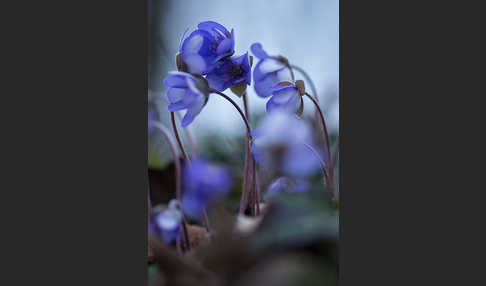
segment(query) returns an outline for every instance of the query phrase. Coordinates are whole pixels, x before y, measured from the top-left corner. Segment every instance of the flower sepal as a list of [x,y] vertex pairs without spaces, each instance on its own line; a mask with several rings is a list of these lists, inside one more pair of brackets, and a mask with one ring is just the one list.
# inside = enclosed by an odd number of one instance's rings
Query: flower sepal
[[188,68],[186,63],[184,61],[181,53],[178,53],[176,56],[176,64],[178,71],[184,72],[188,72]]
[[230,88],[233,93],[239,97],[243,97],[242,96],[246,91],[247,86],[246,82],[243,81],[231,87]]
[[297,80],[295,83],[296,86],[298,90],[301,97],[305,94],[305,86],[304,81],[300,80]]

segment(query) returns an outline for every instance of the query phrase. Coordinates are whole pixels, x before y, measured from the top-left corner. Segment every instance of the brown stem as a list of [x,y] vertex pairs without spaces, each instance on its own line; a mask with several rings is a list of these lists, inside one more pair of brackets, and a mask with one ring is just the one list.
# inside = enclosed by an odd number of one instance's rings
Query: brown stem
[[320,156],[316,150],[313,147],[306,143],[304,143],[305,146],[312,151],[312,152],[319,161],[320,165],[321,165],[321,169],[325,178],[326,182],[327,186],[328,184],[328,189],[332,199],[333,197],[334,199],[334,194],[332,182],[330,179],[330,178],[326,169],[326,165],[322,160]]
[[256,180],[256,164],[255,160],[252,160],[252,175],[253,185],[252,189],[253,189],[252,201],[253,203],[252,208],[253,212],[253,216],[256,216],[257,214],[257,207],[258,201],[257,197]]
[[[175,170],[176,174],[176,197],[179,202],[181,202],[181,168],[179,159],[173,138],[170,134],[170,132],[162,123],[152,121],[151,124],[161,131],[165,137],[169,144],[170,149],[174,159]],[[186,243],[187,247],[189,247],[189,242],[186,228],[184,219],[181,224],[183,228],[183,239]]]
[[[251,134],[250,136],[251,130],[250,125],[248,121],[240,107],[229,97],[223,93],[218,91],[214,89],[210,89],[210,93],[215,93],[221,96],[231,103],[237,110],[244,122],[247,130],[247,142],[249,147],[251,140]],[[239,213],[243,215],[246,204],[248,192],[248,184],[243,179],[242,194],[242,198],[240,202],[240,206]],[[245,162],[249,160],[249,155],[247,151],[245,158]],[[250,168],[246,168],[244,177],[248,177],[248,170]]]
[[[197,149],[195,143],[192,132],[191,133],[191,128],[192,127],[188,126],[184,128],[183,128],[185,135],[186,133],[187,140],[189,144],[191,152],[193,158],[196,157],[197,153]],[[180,122],[182,119],[180,112],[176,112],[176,114]]]
[[179,148],[185,159],[185,160],[189,160],[188,156],[184,149],[178,132],[175,121],[174,112],[171,112],[171,117],[172,127],[178,144]]
[[[187,164],[188,164],[192,163],[189,157],[185,151],[180,139],[175,122],[174,113],[175,112],[171,112],[171,116],[172,126],[180,149],[185,158]],[[209,226],[208,217],[206,211],[204,207],[202,216],[203,218],[203,223],[206,228],[206,229],[209,233]],[[185,227],[184,230],[187,234],[187,230]],[[193,153],[193,157],[194,156],[196,156],[196,153]],[[193,148],[193,152],[195,151],[195,148]]]
[[304,94],[313,102],[317,109],[319,113],[324,132],[326,145],[327,149],[327,161],[328,163],[331,159],[331,154],[330,147],[329,138],[325,121],[322,110],[321,109],[318,103],[312,96],[307,93]]

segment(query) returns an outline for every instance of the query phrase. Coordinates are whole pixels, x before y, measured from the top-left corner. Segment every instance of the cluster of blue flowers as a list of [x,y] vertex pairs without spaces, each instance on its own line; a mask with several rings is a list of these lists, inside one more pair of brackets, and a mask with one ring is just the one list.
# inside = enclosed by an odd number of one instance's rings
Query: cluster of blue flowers
[[[298,117],[303,109],[303,96],[305,92],[303,81],[295,81],[291,67],[287,59],[281,56],[271,56],[265,51],[260,43],[253,43],[250,48],[258,62],[253,70],[254,90],[259,97],[268,99],[266,106],[267,114],[258,128],[252,131],[251,151],[256,161],[267,170],[276,171],[279,178],[270,185],[266,195],[271,196],[281,191],[300,192],[310,188],[304,179],[316,172],[323,163],[322,156],[314,144],[311,130],[307,123]],[[192,123],[208,101],[210,93],[220,93],[229,88],[238,96],[242,96],[251,84],[253,59],[247,52],[239,56],[235,56],[235,37],[234,30],[229,31],[223,26],[211,20],[199,24],[196,29],[186,37],[188,30],[184,32],[179,45],[179,52],[176,57],[177,71],[170,71],[163,84],[168,87],[167,98],[169,102],[168,111],[187,110],[180,124],[185,127]],[[204,209],[215,199],[227,194],[231,186],[231,179],[228,171],[222,167],[213,165],[202,158],[185,165],[184,178],[185,186],[182,201],[182,211],[191,218],[199,218]],[[166,236],[170,241],[179,234],[178,223],[180,219],[172,209],[159,215],[157,219],[158,225],[166,232]]]

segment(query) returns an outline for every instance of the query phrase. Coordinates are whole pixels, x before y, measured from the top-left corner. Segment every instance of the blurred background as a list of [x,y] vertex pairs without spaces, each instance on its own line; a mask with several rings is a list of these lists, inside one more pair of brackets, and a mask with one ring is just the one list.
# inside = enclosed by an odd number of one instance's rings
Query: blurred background
[[[288,58],[290,62],[304,69],[312,78],[316,86],[319,99],[325,115],[330,133],[338,133],[338,102],[339,60],[338,0],[275,0],[271,1],[251,0],[242,1],[230,0],[149,0],[149,95],[151,106],[159,110],[162,122],[169,123],[165,94],[166,90],[162,83],[169,70],[176,70],[175,59],[181,37],[185,29],[194,30],[199,22],[210,20],[218,22],[226,27],[235,31],[235,55],[240,55],[248,51],[251,56],[250,45],[259,41],[270,55],[282,55]],[[207,105],[189,128],[193,133],[199,147],[216,135],[225,147],[231,152],[235,137],[244,135],[244,126],[237,112],[223,99],[217,96],[212,96]],[[267,99],[257,97],[252,85],[248,89],[250,112],[254,122],[263,115]],[[152,145],[149,151],[152,155],[149,160],[152,165],[165,165],[163,156],[165,147]],[[315,109],[308,100],[305,105],[305,114],[311,114]],[[224,91],[238,103],[242,100],[233,95],[229,90]],[[297,71],[296,78],[303,79]]]

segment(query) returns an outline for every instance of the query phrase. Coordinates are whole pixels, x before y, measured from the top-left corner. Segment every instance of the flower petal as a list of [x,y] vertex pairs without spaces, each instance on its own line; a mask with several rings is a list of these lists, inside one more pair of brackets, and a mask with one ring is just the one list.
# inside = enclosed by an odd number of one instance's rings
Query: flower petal
[[250,48],[252,52],[257,58],[262,59],[268,58],[269,56],[263,49],[261,44],[259,43],[253,43]]
[[270,74],[263,78],[264,79],[257,80],[257,77],[254,71],[254,87],[255,91],[259,97],[265,98],[271,95],[271,91],[270,88],[280,81],[279,77],[275,74]]
[[225,37],[228,37],[229,33],[228,31],[225,27],[218,23],[213,21],[205,21],[198,24],[198,29],[204,30],[212,34],[218,33],[220,35],[225,35]]
[[190,73],[202,74],[206,71],[208,67],[204,58],[198,54],[194,53],[195,54],[183,54],[184,61],[186,64]]
[[177,88],[187,88],[186,77],[191,75],[181,72],[174,73],[169,71],[169,75],[164,79],[163,84],[168,87]]
[[219,55],[224,54],[231,53],[232,43],[231,39],[227,38],[223,40],[219,43],[219,44],[216,50],[216,53]]
[[203,107],[205,102],[205,97],[201,94],[196,97],[196,99],[188,109],[185,115],[182,120],[181,125],[183,127],[185,127],[191,123],[194,119],[201,111]]
[[167,96],[168,100],[170,103],[174,103],[183,99],[186,94],[186,89],[184,88],[169,88],[169,90],[167,92]]
[[311,175],[316,172],[319,168],[320,164],[318,159],[312,150],[303,143],[295,143],[288,149],[283,158],[283,166],[284,172],[291,176],[302,177],[306,176]]
[[262,74],[265,74],[282,70],[283,69],[287,67],[283,64],[283,63],[278,60],[274,58],[267,58],[263,60],[259,66],[259,68]]

